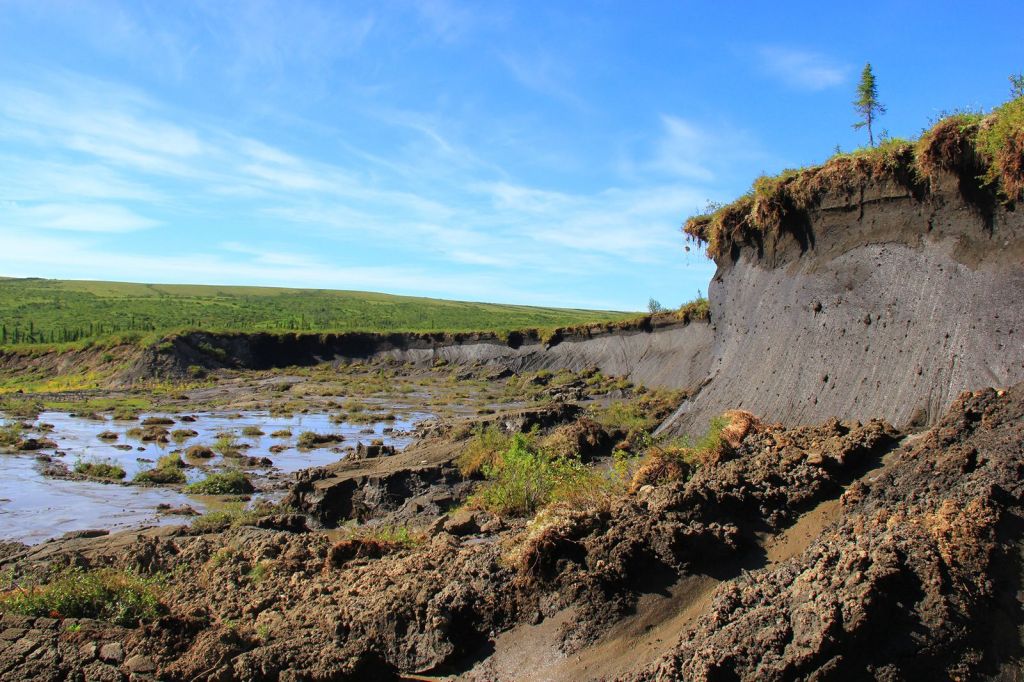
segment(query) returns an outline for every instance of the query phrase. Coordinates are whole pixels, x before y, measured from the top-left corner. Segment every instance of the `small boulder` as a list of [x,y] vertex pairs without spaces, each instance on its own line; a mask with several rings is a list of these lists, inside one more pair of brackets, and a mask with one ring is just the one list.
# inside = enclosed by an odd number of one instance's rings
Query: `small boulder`
[[446,532],[453,535],[460,536],[473,534],[479,532],[480,530],[475,513],[469,510],[463,509],[456,511],[450,515],[444,523],[443,527]]
[[118,642],[113,642],[102,645],[99,650],[99,658],[106,662],[118,664],[124,660],[124,652],[122,644]]

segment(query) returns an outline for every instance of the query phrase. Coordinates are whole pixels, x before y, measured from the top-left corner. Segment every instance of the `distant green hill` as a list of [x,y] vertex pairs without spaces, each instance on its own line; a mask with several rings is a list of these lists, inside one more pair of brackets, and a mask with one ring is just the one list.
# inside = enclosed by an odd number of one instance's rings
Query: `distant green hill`
[[531,328],[549,328],[631,317],[633,313],[464,302],[353,291],[193,285],[163,285],[109,282],[0,278],[0,345],[71,343],[120,335],[146,337],[182,329],[200,329],[212,331],[280,331],[333,332],[356,331],[388,332],[395,331],[502,331]]

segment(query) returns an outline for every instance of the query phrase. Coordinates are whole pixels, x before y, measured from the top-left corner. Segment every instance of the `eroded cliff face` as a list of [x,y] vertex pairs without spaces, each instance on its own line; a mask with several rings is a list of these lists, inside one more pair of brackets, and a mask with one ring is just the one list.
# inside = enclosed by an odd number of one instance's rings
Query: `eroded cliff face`
[[332,335],[221,334],[196,332],[174,338],[162,351],[157,347],[149,348],[123,378],[127,382],[146,380],[154,376],[185,377],[191,367],[262,369],[329,362],[376,361],[389,360],[423,366],[445,363],[456,366],[486,365],[515,372],[568,369],[576,372],[593,367],[608,375],[625,377],[635,383],[651,387],[695,389],[707,375],[712,343],[712,329],[705,320],[681,321],[668,316],[664,319],[643,319],[610,329],[602,327],[565,332],[545,341],[533,333],[516,333],[505,339],[488,333],[449,335],[352,333]]
[[962,391],[990,386],[1007,386],[1024,379],[1024,212],[1005,206],[980,204],[964,196],[953,175],[935,181],[923,196],[899,182],[875,182],[848,193],[830,193],[815,210],[788,216],[786,225],[774,235],[735,242],[718,259],[718,269],[709,290],[713,336],[707,383],[661,427],[667,433],[699,433],[710,418],[730,408],[741,408],[785,424],[810,424],[834,416],[845,419],[885,418],[899,427],[932,424]]

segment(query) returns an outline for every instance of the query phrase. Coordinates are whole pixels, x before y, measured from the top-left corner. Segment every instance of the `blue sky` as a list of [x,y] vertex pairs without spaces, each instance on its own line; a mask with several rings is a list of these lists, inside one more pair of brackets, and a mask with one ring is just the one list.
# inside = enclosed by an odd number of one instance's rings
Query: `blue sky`
[[757,175],[824,160],[837,144],[846,150],[864,143],[864,134],[851,130],[853,89],[864,61],[872,61],[887,114],[878,125],[896,136],[913,136],[940,112],[957,107],[992,107],[1008,97],[1008,75],[1024,70],[1024,2],[742,3],[568,1],[200,2],[0,1],[0,275],[339,288],[491,301],[638,310],[652,297],[675,306],[706,290],[714,266],[695,250],[686,252],[679,225],[709,200],[726,201],[746,190]]

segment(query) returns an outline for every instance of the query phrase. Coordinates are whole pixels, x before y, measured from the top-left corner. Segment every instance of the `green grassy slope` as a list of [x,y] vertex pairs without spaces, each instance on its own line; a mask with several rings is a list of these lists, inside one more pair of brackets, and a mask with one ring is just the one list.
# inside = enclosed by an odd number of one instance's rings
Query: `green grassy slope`
[[190,285],[160,285],[108,282],[0,278],[0,345],[53,344],[84,341],[119,335],[147,337],[186,328],[214,331],[302,331],[325,332],[364,331],[502,331],[527,328],[547,328],[618,319],[635,315],[630,313],[464,302],[350,291]]

